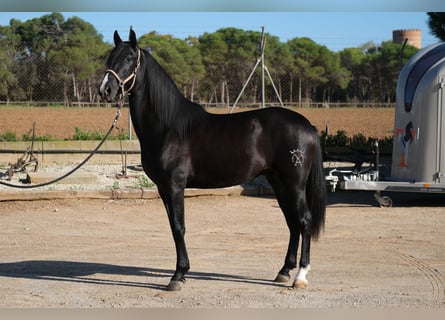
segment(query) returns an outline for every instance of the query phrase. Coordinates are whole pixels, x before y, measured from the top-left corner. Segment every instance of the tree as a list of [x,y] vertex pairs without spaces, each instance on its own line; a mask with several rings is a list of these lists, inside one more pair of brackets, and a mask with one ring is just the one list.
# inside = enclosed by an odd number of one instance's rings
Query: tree
[[[366,72],[369,80],[369,97],[372,101],[387,102],[395,101],[396,95],[396,88],[397,80],[400,70],[400,52],[403,44],[397,44],[390,41],[385,41],[379,46],[368,50],[365,62],[367,64],[367,68],[362,71]],[[407,45],[404,50],[403,53],[402,61],[406,61],[418,51],[414,46]]]
[[[203,63],[207,72],[208,76],[206,80],[207,90],[206,94],[208,98],[206,99],[210,104],[214,99],[216,103],[219,96],[221,104],[226,102],[227,80],[229,77],[227,62],[229,47],[228,43],[225,41],[223,33],[219,32],[213,33],[205,33],[198,38],[198,47],[201,53]],[[218,87],[220,87],[220,96],[216,92]]]
[[[253,31],[245,31],[241,29],[233,28],[222,28],[213,33],[205,33],[198,38],[199,42],[199,46],[208,75],[209,85],[212,91],[210,101],[218,101],[218,96],[220,102],[225,105],[229,105],[231,100],[232,95],[236,95],[241,91],[242,85],[246,82],[248,77],[251,72],[260,53],[261,33]],[[249,81],[249,86],[245,91],[243,98],[255,102],[258,98],[260,93],[258,77]],[[266,34],[267,38],[274,42],[270,36]],[[217,90],[218,86],[221,90]]]
[[201,60],[201,56],[196,44],[196,39],[190,38],[187,40],[183,40],[175,38],[171,35],[161,35],[154,31],[149,33],[142,35],[138,41],[140,46],[149,50],[152,55],[164,68],[184,94],[193,100],[195,95],[196,87],[205,75],[205,70]]
[[[9,42],[14,51],[11,58],[13,62],[9,69],[16,72],[17,83],[25,94],[28,101],[38,100],[47,101],[64,101],[67,105],[73,99],[92,102],[95,98],[98,70],[100,70],[110,46],[103,43],[102,36],[97,33],[93,26],[77,17],[73,17],[65,21],[63,15],[59,13],[52,13],[23,22],[11,18],[9,26],[0,28],[0,35],[4,40]],[[63,90],[59,91],[54,89],[59,83],[63,84]]]
[[346,101],[379,102],[391,102],[395,101],[397,79],[400,71],[401,65],[413,56],[418,51],[414,46],[407,45],[404,50],[401,58],[400,53],[402,45],[393,43],[389,41],[377,45],[373,43],[366,43],[360,48],[348,48],[339,52],[340,56],[341,66],[351,72],[351,81],[345,90]]
[[18,79],[14,71],[14,58],[17,54],[15,49],[14,42],[15,38],[14,35],[9,32],[9,29],[4,27],[0,27],[0,97],[9,102],[11,98],[15,98],[14,92],[18,93],[13,89],[16,87]]
[[428,19],[428,24],[431,31],[431,34],[435,36],[442,41],[445,41],[445,12],[428,12],[427,14],[429,18]]
[[[105,61],[112,45],[103,42],[102,37],[91,24],[77,17],[66,19],[59,13],[52,13],[22,22],[12,18],[8,26],[0,26],[0,99],[7,101],[13,99],[23,101],[63,101],[67,104],[98,101],[97,86],[103,76]],[[400,46],[387,42],[378,45],[370,42],[359,48],[348,48],[336,53],[308,38],[295,38],[282,43],[278,37],[266,33],[265,62],[283,101],[288,103],[317,101],[394,102],[396,82],[400,68]],[[214,103],[228,106],[240,92],[260,55],[261,32],[230,28],[223,28],[211,33],[205,33],[201,36],[178,39],[170,35],[161,35],[154,31],[140,36],[139,43],[142,48],[147,48],[173,79],[185,96],[200,103]],[[241,102],[255,103],[262,96],[259,67],[241,97]],[[276,96],[268,77],[265,77],[266,100],[276,102]],[[406,45],[401,62],[406,62],[417,50]],[[429,13],[430,19],[437,24],[443,13]]]
[[352,74],[350,70],[341,66],[340,59],[340,54],[329,51],[326,51],[325,54],[325,60],[324,60],[328,81],[320,86],[322,90],[322,95],[321,99],[324,103],[325,101],[329,102],[334,100],[339,100],[342,96],[341,91],[347,88],[352,78]]
[[292,39],[287,42],[290,52],[294,58],[293,65],[293,71],[298,80],[298,101],[300,105],[304,99],[308,103],[311,99],[311,93],[317,86],[328,82],[326,67],[327,65],[325,60],[329,50],[324,46],[320,46],[311,39],[306,37],[301,38],[296,38]]
[[363,93],[361,89],[362,78],[363,74],[362,65],[366,57],[364,52],[359,48],[347,48],[339,52],[340,62],[340,66],[349,71],[350,75],[350,81],[345,89],[345,100],[349,101],[350,100],[357,101],[363,99]]
[[3,46],[0,49],[0,96],[5,97],[6,102],[9,102],[11,95],[11,88],[16,84],[17,80],[16,76],[11,72],[12,61],[10,56],[8,54],[7,49],[6,51]]
[[97,71],[101,69],[106,54],[109,50],[110,46],[103,43],[102,38],[96,31],[93,26],[77,17],[72,17],[64,22],[62,21],[61,27],[64,33],[64,40],[59,46],[48,53],[47,60],[51,66],[50,72],[51,80],[59,79],[63,79],[64,86],[63,91],[63,97],[65,104],[69,104],[72,98],[77,100],[80,106],[81,101],[86,101],[93,102],[96,97],[96,92],[95,87],[98,81],[98,76],[100,76]]
[[[280,42],[279,38],[266,33],[265,59],[265,63],[277,88],[278,92],[283,100],[284,97],[289,97],[288,87],[286,89],[286,83],[290,76],[290,70],[289,66],[292,64],[293,58],[286,43]],[[272,101],[277,99],[276,95],[270,82],[267,76],[265,80],[266,86],[266,96]]]

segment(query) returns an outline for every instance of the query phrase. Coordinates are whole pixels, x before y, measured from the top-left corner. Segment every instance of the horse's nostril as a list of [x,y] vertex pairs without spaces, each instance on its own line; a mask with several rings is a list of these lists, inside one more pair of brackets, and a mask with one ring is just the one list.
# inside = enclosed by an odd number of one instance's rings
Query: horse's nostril
[[104,86],[106,87],[101,87],[99,90],[99,94],[102,99],[108,99],[111,93],[111,88],[108,86]]

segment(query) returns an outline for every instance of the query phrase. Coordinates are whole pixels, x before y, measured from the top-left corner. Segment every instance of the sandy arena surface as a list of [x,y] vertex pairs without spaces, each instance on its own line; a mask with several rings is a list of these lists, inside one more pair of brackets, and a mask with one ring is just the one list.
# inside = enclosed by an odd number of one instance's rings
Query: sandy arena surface
[[165,212],[160,200],[69,200],[0,202],[0,307],[191,307],[195,308],[230,307],[286,308],[303,307],[329,308],[334,307],[412,307],[445,308],[445,200],[441,197],[396,195],[394,208],[378,208],[370,193],[354,192],[338,192],[330,195],[325,231],[317,242],[313,242],[311,258],[312,271],[308,274],[309,288],[301,290],[289,289],[290,284],[278,284],[271,282],[282,265],[288,239],[288,232],[281,211],[272,197],[222,196],[186,198],[186,236],[191,264],[187,283],[181,292],[172,293],[164,290],[175,267],[174,247]]

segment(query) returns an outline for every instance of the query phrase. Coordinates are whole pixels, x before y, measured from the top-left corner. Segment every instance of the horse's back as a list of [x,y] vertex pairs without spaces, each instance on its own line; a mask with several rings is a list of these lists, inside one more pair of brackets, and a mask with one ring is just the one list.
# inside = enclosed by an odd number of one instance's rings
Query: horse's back
[[277,129],[282,132],[279,128],[291,130],[297,132],[302,131],[306,131],[311,134],[316,133],[316,129],[312,125],[308,119],[301,114],[292,110],[280,107],[268,107],[270,108],[259,109],[236,113],[233,114],[213,115],[214,118],[210,121],[223,122],[229,127],[233,127],[237,125],[240,125],[244,127],[248,127],[252,123],[259,121],[264,130],[270,130]]
[[316,130],[315,128],[306,117],[299,113],[286,108],[274,107],[269,108],[257,110],[258,113],[262,119],[264,125],[271,129],[279,128],[286,129],[290,130],[290,132],[300,133],[305,132],[309,134],[316,134]]
[[258,152],[272,153],[283,152],[278,149],[285,148],[288,153],[290,148],[305,148],[309,146],[312,148],[315,143],[318,143],[318,136],[316,128],[312,125],[308,119],[299,113],[285,108],[275,107],[268,108],[241,112],[234,114],[216,115],[211,116],[205,131],[206,139],[210,139],[214,141],[214,145],[224,146],[228,144],[230,148],[249,150],[255,147]]

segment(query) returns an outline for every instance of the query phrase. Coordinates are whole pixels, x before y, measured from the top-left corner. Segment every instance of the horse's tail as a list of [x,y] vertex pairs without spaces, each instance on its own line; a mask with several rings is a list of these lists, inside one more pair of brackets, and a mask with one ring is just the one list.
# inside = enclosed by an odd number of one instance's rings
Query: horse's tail
[[326,186],[325,177],[323,171],[323,164],[322,153],[319,139],[316,133],[315,154],[306,187],[306,195],[307,201],[311,215],[311,233],[312,237],[317,238],[322,230],[324,229],[326,206]]

